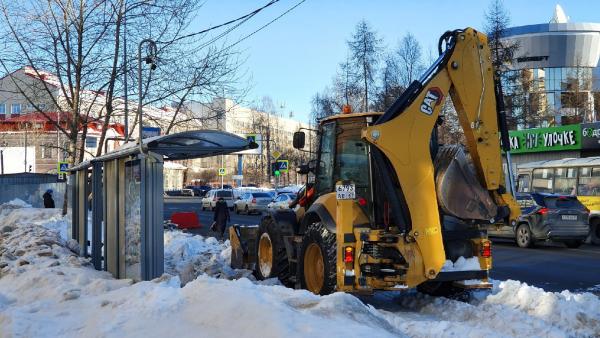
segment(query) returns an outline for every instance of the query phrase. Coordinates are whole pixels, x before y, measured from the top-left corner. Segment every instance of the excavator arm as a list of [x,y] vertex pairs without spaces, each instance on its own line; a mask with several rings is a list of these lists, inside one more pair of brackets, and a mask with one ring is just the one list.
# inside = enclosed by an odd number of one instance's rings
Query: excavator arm
[[[457,112],[460,124],[464,132],[467,150],[475,169],[470,178],[482,186],[492,205],[490,219],[474,220],[481,223],[515,222],[521,210],[505,187],[501,151],[501,139],[506,152],[508,145],[508,137],[499,86],[495,81],[490,52],[485,35],[470,28],[445,33],[440,39],[440,57],[426,72],[419,81],[413,82],[399,99],[372,125],[363,129],[362,137],[372,145],[371,150],[375,166],[388,169],[389,177],[384,177],[385,195],[405,240],[398,246],[410,267],[406,277],[409,287],[437,277],[446,259],[443,242],[440,210],[444,210],[436,185],[436,173],[431,141],[446,96],[450,96]],[[468,209],[472,207],[468,195],[450,196],[455,202],[465,200],[464,204],[454,203],[459,206],[464,205],[464,214],[469,214]],[[462,217],[460,210],[454,216]],[[445,43],[445,51],[441,49]]]

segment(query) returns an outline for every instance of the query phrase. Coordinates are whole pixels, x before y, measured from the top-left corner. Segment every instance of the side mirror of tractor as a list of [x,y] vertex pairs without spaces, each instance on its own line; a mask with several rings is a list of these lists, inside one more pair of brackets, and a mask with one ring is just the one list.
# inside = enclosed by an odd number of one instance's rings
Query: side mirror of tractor
[[302,131],[298,131],[293,133],[293,147],[296,149],[303,149],[305,145],[305,133]]
[[305,175],[309,173],[310,172],[309,165],[307,164],[301,164],[296,168],[296,172],[301,175]]

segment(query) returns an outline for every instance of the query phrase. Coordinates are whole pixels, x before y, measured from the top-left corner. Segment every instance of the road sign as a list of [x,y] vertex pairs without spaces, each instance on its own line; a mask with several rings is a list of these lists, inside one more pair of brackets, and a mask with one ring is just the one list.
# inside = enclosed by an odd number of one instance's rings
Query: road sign
[[142,129],[142,138],[148,138],[152,137],[159,136],[161,132],[161,128],[157,127],[153,127],[145,126]]
[[271,154],[272,157],[274,157],[272,158],[276,160],[282,155],[281,152],[280,152],[276,150],[274,150]]
[[224,176],[226,175],[226,171],[225,168],[219,168],[218,171],[218,175],[220,176]]
[[232,179],[235,180],[241,180],[243,179],[243,175],[232,175]]
[[67,173],[68,167],[69,166],[68,162],[64,161],[59,161],[57,165],[57,173],[61,174],[62,173]]
[[277,169],[282,173],[287,173],[288,171],[289,165],[289,161],[287,160],[277,160]]

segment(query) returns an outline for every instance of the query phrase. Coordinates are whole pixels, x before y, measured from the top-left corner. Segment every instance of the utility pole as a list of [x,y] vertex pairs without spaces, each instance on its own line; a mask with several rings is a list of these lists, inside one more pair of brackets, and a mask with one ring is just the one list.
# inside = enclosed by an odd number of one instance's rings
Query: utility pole
[[24,172],[27,172],[27,154],[28,140],[28,136],[27,125],[25,122],[25,138],[24,155]]
[[123,17],[123,44],[124,42],[123,51],[123,59],[124,71],[123,75],[124,91],[124,122],[125,144],[129,138],[129,132],[128,109],[128,83],[127,79],[128,75],[127,60],[127,43],[126,39],[127,35],[126,28],[126,17],[127,13],[126,4],[125,2],[125,13]]

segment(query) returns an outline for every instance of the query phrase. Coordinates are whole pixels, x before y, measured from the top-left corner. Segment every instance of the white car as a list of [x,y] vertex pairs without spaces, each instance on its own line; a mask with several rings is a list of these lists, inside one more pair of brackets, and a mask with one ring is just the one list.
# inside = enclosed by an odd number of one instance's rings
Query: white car
[[233,194],[232,190],[228,189],[214,189],[209,191],[201,201],[201,210],[214,210],[218,199],[222,197],[225,201],[230,209],[233,209]]
[[289,208],[291,203],[295,200],[297,196],[296,194],[288,193],[282,193],[277,196],[272,202],[268,204],[267,208],[271,210],[280,209],[287,209]]
[[247,192],[240,196],[234,203],[234,209],[237,214],[243,212],[247,214],[254,212],[259,214],[267,209],[267,205],[273,200],[270,195],[264,192]]

